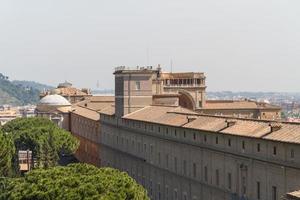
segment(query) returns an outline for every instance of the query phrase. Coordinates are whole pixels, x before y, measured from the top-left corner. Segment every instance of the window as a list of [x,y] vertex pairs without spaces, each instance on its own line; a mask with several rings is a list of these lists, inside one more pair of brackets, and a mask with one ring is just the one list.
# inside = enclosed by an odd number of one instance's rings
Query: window
[[140,81],[136,81],[135,84],[135,89],[137,90],[141,90],[141,85]]
[[178,196],[176,188],[174,191],[174,200],[178,200]]
[[277,149],[275,145],[273,148],[273,155],[276,155],[277,153]]
[[204,168],[204,176],[205,182],[208,182],[208,170],[206,165]]
[[196,133],[193,133],[193,139],[196,140]]
[[242,149],[245,150],[245,141],[242,141]]
[[219,140],[218,141],[218,137],[217,135],[215,143],[218,144]]
[[150,195],[152,196],[153,193],[152,188],[152,180],[150,180]]
[[167,153],[166,158],[166,167],[168,170],[169,166],[169,155]]
[[177,171],[177,157],[174,157],[174,169],[176,173]]
[[175,138],[177,135],[177,130],[175,130],[174,132]]
[[216,185],[219,186],[219,170],[217,168],[216,173]]
[[184,138],[186,138],[186,131],[184,131]]
[[158,200],[162,199],[161,198],[161,187],[159,182],[158,184]]
[[257,146],[257,152],[260,152],[260,143],[258,143]]
[[167,135],[169,131],[167,127],[166,129],[166,133]]
[[197,176],[197,167],[196,163],[193,163],[193,177],[196,178]]
[[260,182],[257,182],[257,199],[260,200],[261,199],[260,188]]
[[158,163],[160,166],[161,162],[161,155],[159,151],[158,153]]
[[166,186],[166,190],[165,194],[167,194],[165,196],[166,200],[170,199],[169,198],[169,188],[170,187]]
[[294,149],[291,149],[291,158],[293,159],[295,155],[294,154]]
[[274,186],[272,186],[272,200],[277,200],[277,188]]
[[158,132],[162,131],[161,130],[160,126],[159,128],[158,126]]
[[208,136],[204,135],[204,142],[207,142],[207,137]]
[[187,175],[187,163],[185,159],[183,162],[183,171],[184,175]]
[[231,173],[228,173],[228,187],[231,191],[232,185],[232,177]]
[[231,147],[231,139],[228,139],[228,146]]

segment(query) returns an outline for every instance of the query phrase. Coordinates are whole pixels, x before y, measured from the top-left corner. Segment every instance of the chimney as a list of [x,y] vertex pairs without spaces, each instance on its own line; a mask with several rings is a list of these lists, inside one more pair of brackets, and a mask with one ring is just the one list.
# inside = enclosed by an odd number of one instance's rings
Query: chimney
[[187,119],[188,123],[192,122],[197,119],[197,116],[187,116]]
[[282,127],[283,126],[279,123],[271,123],[269,124],[271,131],[272,132],[270,133],[275,132],[281,129]]
[[225,121],[226,125],[227,123],[227,128],[228,128],[235,125],[236,123],[236,121],[235,120],[227,119]]

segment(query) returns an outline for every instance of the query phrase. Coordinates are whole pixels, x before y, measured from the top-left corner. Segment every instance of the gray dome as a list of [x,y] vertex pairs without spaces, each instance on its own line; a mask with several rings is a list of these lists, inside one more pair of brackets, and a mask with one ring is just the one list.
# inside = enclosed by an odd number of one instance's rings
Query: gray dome
[[42,98],[39,103],[40,105],[44,105],[59,106],[69,106],[71,105],[69,101],[63,97],[59,95],[55,94],[53,95],[48,95]]

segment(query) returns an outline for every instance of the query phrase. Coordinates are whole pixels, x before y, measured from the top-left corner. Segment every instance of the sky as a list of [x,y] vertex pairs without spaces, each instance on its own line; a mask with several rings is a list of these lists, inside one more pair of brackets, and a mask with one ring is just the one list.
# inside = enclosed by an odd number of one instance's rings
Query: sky
[[12,79],[37,81],[55,86],[59,83],[68,80],[78,87],[96,88],[98,80],[101,88],[114,88],[114,78],[112,74],[115,67],[123,65],[132,67],[149,65],[156,66],[160,63],[165,71],[169,71],[172,62],[174,72],[188,71],[203,72],[207,75],[208,91],[275,91],[300,92],[300,0],[160,0],[25,0],[0,0],[0,71]]

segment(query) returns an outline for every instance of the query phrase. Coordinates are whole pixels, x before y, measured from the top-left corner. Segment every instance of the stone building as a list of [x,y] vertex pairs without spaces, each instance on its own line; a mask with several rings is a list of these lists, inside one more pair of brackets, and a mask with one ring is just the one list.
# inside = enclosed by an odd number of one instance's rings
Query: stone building
[[[173,89],[171,92],[165,89],[159,80],[159,70],[145,69],[134,70],[132,74],[123,68],[116,71],[116,103],[114,107],[100,111],[101,132],[100,136],[101,158],[101,166],[107,166],[114,167],[127,172],[148,190],[151,199],[158,200],[218,200],[222,199],[235,200],[241,199],[276,200],[283,198],[285,194],[300,189],[300,160],[298,155],[300,151],[300,124],[282,123],[271,120],[245,119],[249,116],[243,116],[244,112],[252,112],[252,118],[264,118],[255,116],[259,110],[275,112],[271,105],[248,101],[234,102],[211,102],[204,99],[205,95],[199,95],[202,91],[196,87],[192,92]],[[188,104],[180,102],[187,99],[192,100],[198,95],[203,102],[197,104]],[[224,112],[233,111],[238,115],[226,114],[215,116],[218,112]],[[216,109],[210,114],[199,112],[200,109],[205,110]],[[204,84],[204,78],[196,83]],[[177,81],[182,85],[186,81]],[[185,105],[194,105],[192,109]],[[193,92],[197,95],[191,96]],[[213,103],[213,107],[209,107]]]
[[42,98],[39,102],[36,108],[35,112],[38,117],[44,117],[50,119],[60,127],[65,129],[68,130],[70,129],[69,118],[69,114],[72,109],[72,106],[70,102],[66,99],[60,95],[55,94],[53,95],[47,95]]
[[[281,118],[281,108],[277,106],[269,104],[247,100],[232,101],[218,100],[206,100],[206,78],[204,73],[187,72],[181,73],[174,73],[162,72],[160,67],[154,69],[151,67],[138,67],[134,69],[123,67],[118,67],[115,71],[115,82],[116,104],[125,106],[119,109],[116,114],[119,116],[135,111],[148,105],[152,105],[156,98],[165,96],[164,101],[167,101],[166,95],[170,97],[170,95],[178,95],[178,102],[180,106],[190,109],[202,114],[225,116],[230,116],[246,118],[263,119],[275,120]],[[174,101],[174,98],[170,99]]]
[[242,199],[255,200],[278,200],[282,198],[292,199],[293,191],[300,190],[300,124],[277,122],[279,108],[269,104],[250,101],[213,101],[205,99],[205,77],[203,73],[163,73],[160,68],[156,69],[149,68],[137,68],[133,70],[122,67],[116,69],[115,74],[116,89],[115,97],[88,97],[83,101],[73,104],[68,120],[69,124],[69,130],[79,139],[81,144],[76,156],[80,161],[91,163],[98,166],[110,166],[127,172],[148,190],[149,196],[154,200],[238,200]]
[[57,87],[57,88],[51,90],[45,91],[43,91],[40,95],[41,99],[42,98],[48,95],[54,94],[63,96],[65,98],[72,104],[82,101],[86,98],[92,96],[90,90],[88,89],[78,89],[72,86],[72,84],[66,81],[64,83],[60,83]]
[[100,145],[101,140],[100,135],[101,131],[100,116],[99,112],[105,109],[109,108],[114,105],[114,97],[106,96],[96,96],[87,98],[83,101],[73,105],[72,110],[69,115],[70,127],[70,131],[73,135],[79,139],[80,145],[75,155],[75,156],[79,161],[95,165],[96,166],[101,166],[101,152],[100,148],[101,144]]

